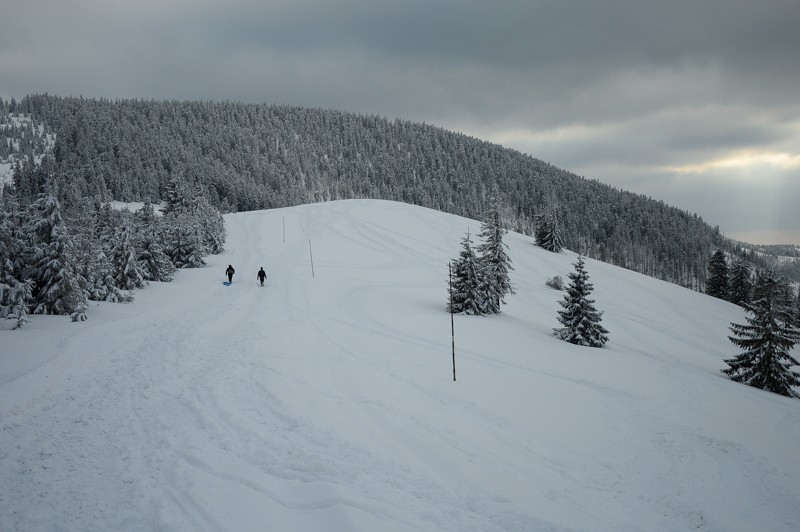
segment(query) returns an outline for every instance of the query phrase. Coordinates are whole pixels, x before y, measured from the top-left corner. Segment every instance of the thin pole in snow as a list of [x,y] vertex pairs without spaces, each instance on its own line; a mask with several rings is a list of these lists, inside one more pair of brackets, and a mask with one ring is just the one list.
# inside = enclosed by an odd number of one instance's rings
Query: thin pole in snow
[[312,274],[312,278],[316,277],[315,276],[314,274],[313,255],[311,245],[311,240],[309,237],[309,248],[311,263]]
[[450,302],[451,328],[451,344],[452,354],[453,376],[453,381],[456,382],[455,352],[454,341],[454,329],[453,306],[452,299],[453,295],[452,288],[452,270],[451,261],[448,264],[449,277],[450,299],[449,304]]
[[285,245],[285,216],[283,216],[283,242]]

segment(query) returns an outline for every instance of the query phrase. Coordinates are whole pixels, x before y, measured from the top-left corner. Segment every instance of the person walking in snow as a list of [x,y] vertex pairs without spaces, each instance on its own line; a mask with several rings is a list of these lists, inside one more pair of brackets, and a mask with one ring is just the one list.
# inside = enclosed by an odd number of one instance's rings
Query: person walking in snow
[[229,281],[229,283],[232,283],[232,278],[235,272],[234,267],[233,269],[232,265],[229,265],[225,272],[228,277]]
[[263,267],[261,267],[261,268],[257,274],[257,278],[260,282],[260,286],[264,286],[264,282],[266,278],[266,272],[265,272]]

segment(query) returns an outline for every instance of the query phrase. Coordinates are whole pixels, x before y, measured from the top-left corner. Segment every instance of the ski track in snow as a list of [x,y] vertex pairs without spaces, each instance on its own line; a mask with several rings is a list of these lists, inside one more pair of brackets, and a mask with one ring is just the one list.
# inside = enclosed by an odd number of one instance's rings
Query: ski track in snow
[[[793,530],[800,519],[800,468],[795,458],[800,421],[796,402],[737,385],[719,376],[727,323],[740,314],[729,305],[594,261],[586,261],[612,341],[602,350],[575,348],[552,337],[557,301],[564,295],[543,285],[545,278],[568,273],[575,256],[546,254],[520,235],[509,235],[518,293],[496,318],[456,317],[459,383],[451,382],[449,316],[445,311],[447,261],[456,255],[466,224],[477,233],[477,222],[391,202],[349,201],[227,216],[226,253],[209,259],[207,268],[180,271],[175,282],[142,290],[132,305],[103,305],[87,322],[54,329],[51,353],[0,386],[0,530],[441,530],[464,531],[559,530]],[[238,269],[231,287],[221,285],[228,262]],[[268,271],[266,288],[258,287],[255,275],[261,265]],[[316,277],[311,277],[310,239]]]

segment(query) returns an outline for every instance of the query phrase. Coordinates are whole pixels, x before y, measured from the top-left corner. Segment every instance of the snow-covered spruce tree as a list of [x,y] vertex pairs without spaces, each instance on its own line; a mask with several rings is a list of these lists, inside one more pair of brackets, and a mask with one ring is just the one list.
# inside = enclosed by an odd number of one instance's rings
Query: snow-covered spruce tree
[[560,253],[563,249],[563,240],[560,226],[560,222],[555,208],[551,208],[549,213],[550,219],[549,223],[550,235],[550,251]]
[[196,218],[187,214],[172,214],[164,216],[164,221],[168,228],[166,246],[165,250],[176,268],[193,268],[205,265],[204,256],[208,254],[205,246],[201,228]]
[[198,219],[202,232],[204,240],[204,244],[208,252],[212,254],[218,254],[224,251],[224,246],[226,235],[224,224],[224,220],[220,212],[214,207],[203,197],[198,197],[194,203],[194,210],[192,214]]
[[9,315],[12,311],[14,302],[12,299],[12,290],[18,281],[17,279],[6,274],[9,268],[3,268],[3,263],[9,264],[8,260],[0,257],[0,270],[0,319]]
[[149,281],[167,282],[172,280],[175,271],[175,267],[161,244],[160,239],[154,228],[144,230],[139,243],[139,253],[137,259],[145,279]]
[[462,240],[462,249],[458,259],[454,260],[451,267],[452,277],[452,284],[449,290],[449,305],[453,313],[462,313],[478,315],[485,315],[485,306],[484,295],[480,292],[482,276],[469,234]]
[[158,219],[156,215],[154,206],[149,202],[145,202],[143,206],[134,213],[135,219],[139,232],[143,232],[149,228],[155,227]]
[[79,320],[81,311],[86,308],[86,297],[81,287],[81,280],[77,272],[77,260],[72,241],[62,218],[60,204],[53,194],[40,194],[31,209],[28,231],[32,241],[26,253],[28,266],[25,277],[34,281],[33,296],[34,314],[73,314]]
[[5,317],[10,311],[11,303],[8,299],[12,289],[18,281],[22,281],[26,266],[24,260],[25,252],[27,245],[26,234],[24,230],[25,220],[24,216],[15,197],[6,193],[4,188],[4,193],[0,200],[0,318]]
[[[12,285],[8,287],[8,312],[5,318],[14,321],[13,329],[19,329],[29,322],[28,315],[28,306],[32,298],[32,290],[33,282],[29,280],[24,282],[14,279]],[[0,285],[1,290],[6,285]]]
[[711,296],[721,299],[729,299],[729,280],[728,267],[724,252],[721,250],[717,250],[710,259],[708,265],[708,270],[709,276],[706,281],[706,293]]
[[155,215],[154,207],[150,203],[146,203],[140,210],[136,211],[135,216],[137,226],[138,240],[136,245],[138,253],[137,261],[141,267],[144,277],[148,281],[166,282],[171,281],[176,268],[165,251],[163,243],[166,231],[166,224]]
[[189,197],[188,188],[183,181],[173,176],[167,186],[166,193],[166,201],[162,212],[165,215],[174,213],[179,214],[186,213],[188,209]]
[[578,256],[574,272],[567,274],[571,281],[566,290],[567,292],[563,300],[559,302],[562,308],[558,313],[558,320],[564,327],[554,329],[554,334],[562,340],[579,345],[594,347],[602,347],[608,340],[608,331],[600,324],[602,313],[597,311],[594,306],[594,300],[587,298],[593,289],[586,271],[583,256]]
[[764,297],[770,292],[773,292],[773,298],[775,297],[776,287],[772,286],[772,283],[777,284],[777,275],[773,269],[769,268],[765,269],[761,269],[756,271],[754,284],[751,295],[751,301],[755,302]]
[[133,240],[132,231],[128,223],[124,223],[117,231],[115,239],[116,243],[112,251],[112,260],[114,280],[117,287],[124,290],[131,290],[135,288],[142,288],[146,283],[141,265],[137,262],[137,252],[134,247]]
[[506,252],[507,245],[503,242],[503,235],[507,232],[502,225],[499,202],[493,197],[491,207],[487,215],[487,219],[482,225],[480,236],[484,242],[477,247],[479,266],[482,272],[483,282],[482,292],[484,293],[486,302],[486,311],[495,314],[500,312],[500,304],[504,302],[505,294],[514,294],[509,275],[509,270],[513,270],[511,260]]
[[794,307],[794,313],[795,321],[794,323],[796,328],[800,329],[800,287],[798,287],[797,294]]
[[112,262],[102,250],[99,250],[97,254],[93,259],[91,267],[92,277],[90,283],[90,291],[88,298],[95,301],[103,301],[117,303],[125,303],[133,301],[133,292],[123,293],[117,285],[113,273],[113,267]]
[[729,301],[738,305],[742,305],[745,303],[749,303],[753,286],[752,279],[752,273],[750,265],[743,258],[738,258],[733,264],[730,271],[729,296]]
[[124,294],[116,285],[114,278],[112,263],[105,251],[110,247],[110,242],[103,243],[96,235],[94,228],[94,217],[83,229],[74,232],[74,244],[78,255],[77,268],[79,275],[83,281],[83,288],[88,300],[95,301],[120,302],[127,302],[132,301],[132,296]]
[[11,301],[10,292],[12,288],[17,280],[14,274],[12,258],[14,252],[12,250],[15,246],[13,235],[13,228],[10,214],[5,211],[5,205],[0,204],[0,237],[0,318],[6,317],[11,311]]
[[[777,280],[776,295],[776,300],[779,306],[787,308],[793,315],[792,309],[794,302],[794,291],[788,279],[781,275]],[[793,316],[790,322],[793,323]]]
[[560,253],[563,248],[563,244],[559,226],[559,221],[555,209],[548,206],[543,213],[536,216],[535,232],[534,234],[537,245],[551,252]]
[[226,236],[223,219],[219,210],[212,206],[206,198],[198,193],[190,191],[186,184],[173,180],[170,184],[167,195],[167,203],[163,211],[165,215],[181,216],[188,215],[195,219],[200,230],[206,254],[220,254],[224,249],[224,244]]
[[4,195],[0,200],[0,318],[15,320],[14,330],[28,322],[27,313],[31,298],[32,282],[28,281],[22,282],[18,278],[24,265],[21,260],[25,247],[25,243],[21,236],[20,228],[22,220],[15,198]]
[[110,203],[106,202],[101,204],[97,207],[94,219],[94,228],[93,230],[95,239],[102,244],[103,249],[108,252],[113,248],[118,228],[121,222],[119,213],[112,208]]
[[547,210],[546,208],[541,212],[534,216],[534,229],[533,234],[535,241],[536,245],[542,247],[542,243],[547,240]]
[[800,331],[789,324],[788,309],[778,304],[777,281],[772,277],[765,275],[760,277],[756,289],[759,298],[751,304],[744,304],[745,309],[754,316],[746,316],[747,325],[732,323],[730,329],[734,335],[728,337],[732,343],[745,351],[734,358],[724,361],[730,367],[720,370],[734,381],[786,396],[800,398],[800,394],[792,388],[800,385],[800,374],[790,368],[799,364],[790,354],[790,350],[800,341]]

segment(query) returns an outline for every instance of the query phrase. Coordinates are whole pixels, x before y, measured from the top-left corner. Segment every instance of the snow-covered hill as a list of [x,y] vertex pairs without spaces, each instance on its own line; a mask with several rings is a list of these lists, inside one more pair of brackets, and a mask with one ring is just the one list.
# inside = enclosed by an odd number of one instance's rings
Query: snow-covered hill
[[[323,530],[327,531],[662,530],[795,530],[800,519],[800,402],[730,382],[718,372],[735,352],[727,338],[729,322],[743,320],[743,312],[733,305],[600,262],[586,260],[610,341],[604,349],[579,348],[552,337],[560,293],[544,285],[546,279],[570,272],[576,255],[547,253],[519,234],[507,235],[517,293],[496,317],[455,316],[457,382],[452,381],[449,315],[445,312],[447,261],[457,255],[462,234],[479,230],[477,222],[417,207],[383,201],[343,201],[227,216],[227,253],[210,258],[208,268],[180,271],[175,281],[140,290],[133,305],[105,304],[90,309],[88,322],[75,324],[62,317],[36,317],[23,331],[0,330],[0,530]],[[229,262],[238,270],[231,287],[221,285]],[[270,273],[265,289],[256,285],[256,272],[261,265]]]
[[[44,124],[36,124],[29,114],[16,114],[12,113],[5,116],[0,116],[0,142],[10,149],[11,153],[4,157],[0,153],[0,188],[11,182],[13,175],[14,162],[24,162],[28,157],[24,151],[30,151],[34,163],[40,164],[45,154],[52,152],[55,145],[56,135],[46,131]],[[22,144],[25,140],[25,150]]]

